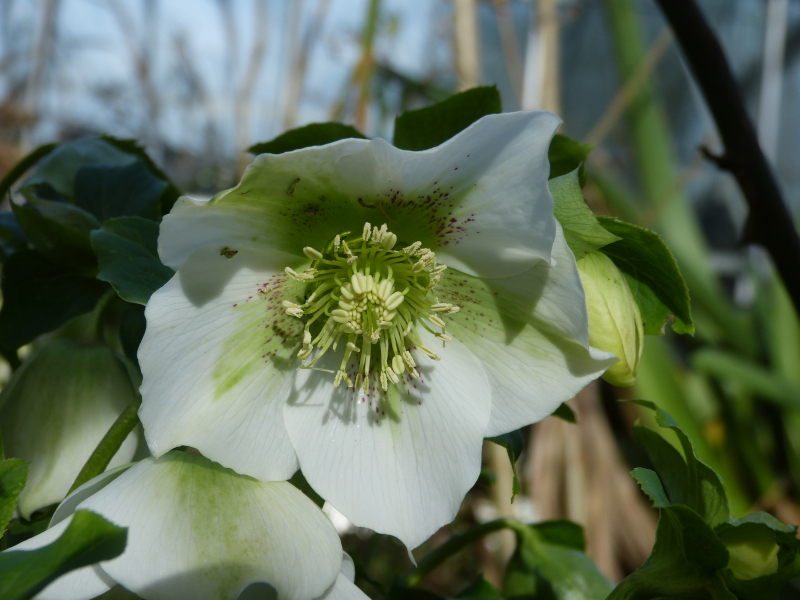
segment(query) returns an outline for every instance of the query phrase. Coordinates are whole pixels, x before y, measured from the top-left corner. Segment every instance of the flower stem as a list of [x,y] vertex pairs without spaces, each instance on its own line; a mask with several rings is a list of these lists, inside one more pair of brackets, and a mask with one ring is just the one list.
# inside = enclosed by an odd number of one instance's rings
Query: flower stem
[[111,460],[129,434],[139,422],[137,413],[142,400],[138,396],[120,415],[99,443],[79,473],[69,491],[71,493],[80,486],[98,475],[104,472]]
[[424,557],[415,568],[408,571],[401,579],[406,587],[413,587],[419,585],[426,576],[452,555],[481,538],[491,533],[504,529],[518,530],[525,527],[519,520],[508,518],[501,518],[475,526],[460,534],[453,537]]

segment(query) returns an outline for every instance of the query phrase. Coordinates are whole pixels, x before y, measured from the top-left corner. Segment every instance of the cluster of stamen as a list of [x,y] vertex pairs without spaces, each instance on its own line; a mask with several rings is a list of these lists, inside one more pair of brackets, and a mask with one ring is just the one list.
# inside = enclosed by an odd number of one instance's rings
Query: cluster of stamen
[[[312,261],[312,267],[299,273],[287,267],[285,272],[296,281],[309,283],[308,294],[303,305],[286,300],[282,303],[288,315],[305,320],[302,346],[298,354],[305,368],[320,369],[315,365],[325,353],[343,346],[343,357],[338,370],[333,370],[335,387],[343,381],[350,387],[367,391],[370,385],[370,373],[377,371],[377,381],[385,392],[390,384],[398,384],[406,370],[413,379],[420,376],[409,348],[416,347],[434,360],[440,360],[440,356],[422,343],[416,327],[423,327],[443,342],[452,341],[445,333],[446,324],[442,316],[459,312],[459,307],[438,301],[432,291],[442,278],[446,265],[437,265],[435,253],[416,242],[396,251],[397,236],[389,231],[385,223],[379,228],[366,223],[360,238],[347,242],[350,232],[339,233],[323,252],[307,246],[303,251]],[[346,372],[349,361],[357,356],[358,365],[355,381]]]

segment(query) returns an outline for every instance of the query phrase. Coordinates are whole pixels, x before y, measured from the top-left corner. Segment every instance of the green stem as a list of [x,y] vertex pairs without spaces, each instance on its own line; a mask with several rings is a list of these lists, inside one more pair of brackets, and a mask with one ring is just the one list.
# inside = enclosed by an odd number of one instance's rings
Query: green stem
[[2,199],[10,189],[15,182],[30,168],[40,160],[54,150],[58,146],[57,142],[40,146],[20,160],[0,181],[0,199]]
[[453,537],[424,557],[415,568],[408,571],[401,579],[406,587],[413,587],[419,585],[426,576],[452,555],[481,538],[491,533],[504,529],[518,530],[525,527],[519,520],[508,518],[503,518],[481,524]]
[[139,422],[137,413],[141,402],[141,398],[137,398],[123,411],[97,446],[78,475],[69,491],[71,493],[80,486],[105,471],[112,458],[130,433]]

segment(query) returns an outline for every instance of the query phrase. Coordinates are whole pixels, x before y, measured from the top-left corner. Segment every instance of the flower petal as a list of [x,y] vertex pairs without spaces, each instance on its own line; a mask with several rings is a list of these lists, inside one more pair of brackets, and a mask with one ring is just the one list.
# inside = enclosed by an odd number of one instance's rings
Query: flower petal
[[499,435],[540,420],[552,413],[562,402],[572,397],[590,381],[600,376],[617,359],[613,355],[589,347],[587,316],[584,296],[574,259],[559,225],[553,250],[554,266],[541,262],[525,272],[511,278],[483,280],[449,269],[435,290],[441,300],[461,307],[460,312],[447,317],[447,333],[465,344],[482,362],[492,386],[492,413],[487,436]]
[[[300,255],[304,246],[321,246],[347,227],[348,209],[358,212],[357,200],[346,188],[340,189],[332,184],[333,171],[339,158],[356,151],[369,143],[365,140],[346,139],[323,146],[316,146],[277,155],[265,154],[257,156],[245,172],[238,186],[218,194],[208,202],[181,198],[162,222],[159,239],[159,254],[162,261],[176,270],[196,249],[211,246],[219,250],[225,247],[252,247],[292,253]],[[360,230],[364,223],[356,219],[355,230]]]
[[230,259],[211,248],[204,248],[194,253],[167,284],[154,294],[146,307],[147,329],[139,350],[140,365],[143,373],[141,419],[152,455],[159,456],[179,444],[195,447],[208,457],[240,472],[266,479],[288,479],[297,469],[297,460],[282,423],[281,389],[296,365],[290,359],[302,338],[302,322],[285,314],[281,301],[299,296],[302,286],[283,273],[285,265],[297,265],[297,258],[277,252],[269,254],[242,247]]
[[[36,595],[36,600],[86,600],[100,595],[111,589],[117,583],[109,577],[96,565],[91,565],[70,571],[53,581],[43,590]],[[41,533],[13,547],[5,552],[25,551],[34,550],[53,543],[67,529],[74,515],[70,514],[62,521]]]
[[[19,498],[19,512],[26,520],[35,510],[62,501],[85,462],[122,411],[136,398],[135,389],[123,365],[109,347],[100,344],[87,345],[68,340],[59,340],[49,344],[25,362],[3,391],[0,417],[6,454],[31,462],[26,485]],[[137,445],[136,433],[130,433],[112,460],[111,467],[131,460]]]
[[506,277],[525,270],[540,258],[549,261],[555,230],[554,203],[547,182],[549,172],[548,147],[561,120],[548,112],[518,112],[486,116],[438,147],[420,152],[401,151],[382,140],[375,139],[358,151],[342,157],[336,168],[336,186],[356,194],[360,205],[372,209],[367,219],[374,223],[387,222],[401,241],[408,243],[418,241],[439,253],[441,262],[470,274],[486,277]]
[[270,583],[285,600],[310,600],[324,593],[340,572],[342,557],[341,543],[330,521],[305,495],[287,482],[261,482],[235,473],[204,458],[174,451],[158,459],[146,459],[133,467],[111,484],[83,502],[78,508],[93,510],[118,525],[128,527],[128,545],[120,557],[100,564],[102,569],[124,587],[149,600],[188,598],[199,600],[235,599],[249,584],[260,581]]
[[355,566],[352,558],[346,553],[344,553],[341,571],[334,582],[328,590],[321,596],[319,600],[365,600],[369,597],[354,584],[355,574]]
[[[412,379],[407,373],[401,381],[403,392],[391,385],[387,394],[374,384],[366,395],[343,386],[334,389],[331,374],[310,370],[298,371],[297,385],[284,406],[284,420],[306,479],[315,490],[355,524],[396,536],[409,548],[415,547],[454,518],[464,496],[479,475],[481,446],[489,416],[489,385],[479,361],[460,343],[454,342],[442,352],[442,361],[434,362],[420,352],[415,353],[420,379]],[[326,356],[318,363],[322,367],[338,367],[338,359]],[[422,341],[433,344],[436,340],[427,334]]]
[[130,468],[135,463],[129,463],[109,470],[91,479],[79,487],[66,497],[58,506],[52,516],[48,528],[52,528],[63,521],[68,518],[76,511],[76,507],[84,500],[94,494],[108,485]]

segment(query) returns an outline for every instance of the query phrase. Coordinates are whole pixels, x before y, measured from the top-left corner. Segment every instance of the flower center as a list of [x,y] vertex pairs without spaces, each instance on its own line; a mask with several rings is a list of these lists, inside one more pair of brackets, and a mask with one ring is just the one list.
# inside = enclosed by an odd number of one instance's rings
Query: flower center
[[[445,333],[446,324],[441,316],[459,312],[459,307],[439,302],[433,291],[447,266],[437,264],[435,254],[417,242],[396,251],[397,236],[389,231],[385,223],[379,228],[365,223],[361,237],[347,241],[350,232],[339,234],[322,252],[307,246],[303,252],[313,261],[311,267],[300,274],[287,267],[285,272],[293,278],[310,284],[304,304],[282,301],[287,314],[305,320],[303,345],[298,353],[304,368],[312,368],[326,352],[343,347],[343,357],[338,370],[333,371],[335,388],[344,380],[348,386],[367,392],[372,374],[385,392],[390,384],[398,384],[405,370],[414,378],[420,377],[409,349],[416,347],[436,361],[441,357],[423,344],[417,328],[421,326],[443,342],[452,341]],[[358,367],[353,380],[345,370],[354,354],[358,356]],[[308,362],[304,362],[316,348],[318,353]]]

